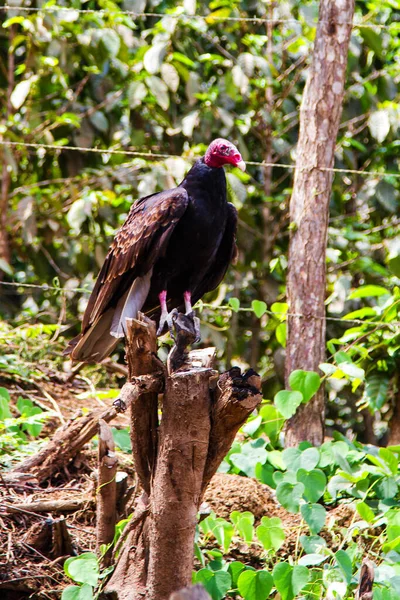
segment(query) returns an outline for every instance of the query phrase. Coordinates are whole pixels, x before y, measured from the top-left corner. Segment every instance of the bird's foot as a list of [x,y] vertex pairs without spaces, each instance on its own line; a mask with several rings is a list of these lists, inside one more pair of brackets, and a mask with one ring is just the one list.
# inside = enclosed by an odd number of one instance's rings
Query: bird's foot
[[175,321],[179,311],[175,308],[169,312],[163,310],[160,317],[159,326],[157,332],[157,336],[161,336],[165,331],[166,324],[168,329],[173,340],[175,340]]
[[201,341],[200,320],[199,318],[195,316],[195,314],[193,310],[189,310],[191,311],[185,313],[187,317],[189,317],[193,322],[194,327],[194,331],[196,335],[196,337],[193,343],[198,343]]

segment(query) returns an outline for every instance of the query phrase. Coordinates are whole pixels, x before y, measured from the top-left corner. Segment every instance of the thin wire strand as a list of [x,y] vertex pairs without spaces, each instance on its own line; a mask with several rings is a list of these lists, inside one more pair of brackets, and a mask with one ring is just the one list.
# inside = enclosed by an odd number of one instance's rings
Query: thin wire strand
[[[50,286],[47,284],[33,284],[13,282],[8,282],[0,281],[0,285],[7,286],[42,290],[43,291],[56,291],[62,293],[66,293],[77,292],[90,294],[91,290],[84,288],[66,288],[54,286]],[[385,322],[383,321],[364,321],[360,319],[345,319],[342,317],[335,317],[311,315],[306,318],[315,318],[321,320],[339,322],[346,324],[393,326],[400,326],[400,321]],[[290,313],[266,310],[265,313],[271,316],[283,315],[292,317],[305,318],[307,316],[299,313]],[[232,310],[232,307],[228,306],[216,306],[204,303],[201,305],[206,308],[211,308],[217,310]],[[238,311],[245,312],[254,312],[252,308],[240,307]]]
[[[110,11],[103,9],[76,9],[72,7],[55,6],[43,7],[20,7],[5,5],[0,8],[1,11],[13,10],[30,13],[41,12],[47,13],[68,12],[82,14],[91,14],[103,16],[128,16],[138,18],[148,17],[151,18],[168,18],[179,19],[230,22],[245,22],[265,24],[270,23],[276,24],[287,23],[294,23],[305,24],[316,27],[319,22],[325,22],[329,23],[329,21],[316,21],[301,20],[293,18],[279,19],[275,19],[260,17],[235,17],[214,15],[213,13],[206,15],[197,14],[193,15],[182,13],[175,13],[171,14],[146,12],[124,11]],[[350,25],[355,28],[369,28],[390,29],[395,25],[400,26],[400,23],[394,22],[388,25],[368,22],[364,23],[342,23]]]
[[[131,156],[141,158],[145,158],[154,159],[154,161],[171,158],[182,158],[181,156],[168,154],[125,150],[93,148],[88,148],[76,146],[32,143],[24,142],[16,142],[5,140],[0,140],[0,146],[23,147],[30,148],[43,149],[66,150],[107,154]],[[371,177],[389,177],[400,178],[400,173],[373,171],[366,171],[351,169],[325,167],[321,166],[310,165],[309,167],[305,167],[301,170],[309,170],[316,169],[329,172],[349,174],[356,174]],[[297,169],[296,165],[291,165],[282,163],[246,161],[247,166],[274,167],[295,170]],[[185,157],[185,160],[196,160],[198,157]]]

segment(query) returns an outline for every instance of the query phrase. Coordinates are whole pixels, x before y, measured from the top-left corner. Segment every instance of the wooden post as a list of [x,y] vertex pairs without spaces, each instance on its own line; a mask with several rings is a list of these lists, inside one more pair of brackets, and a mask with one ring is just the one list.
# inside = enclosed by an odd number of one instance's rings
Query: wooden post
[[[333,167],[335,146],[342,108],[348,51],[354,10],[354,0],[321,0],[319,18],[315,42],[313,59],[303,97],[300,113],[300,128],[294,184],[290,205],[291,235],[290,241],[287,289],[289,309],[286,366],[286,385],[291,372],[296,369],[318,371],[318,365],[325,360],[325,316],[327,227],[333,174],[329,169]],[[317,446],[324,441],[324,391],[322,387],[312,401],[306,405],[302,405],[287,424],[285,446],[293,446],[306,439]]]
[[[100,553],[100,546],[111,544],[114,538],[116,521],[116,476],[118,464],[118,460],[115,454],[115,446],[111,429],[106,422],[100,419],[99,424],[98,470],[97,505],[96,534],[96,540],[97,552]],[[112,555],[112,549],[111,548],[104,554],[102,562],[103,566],[109,566]]]

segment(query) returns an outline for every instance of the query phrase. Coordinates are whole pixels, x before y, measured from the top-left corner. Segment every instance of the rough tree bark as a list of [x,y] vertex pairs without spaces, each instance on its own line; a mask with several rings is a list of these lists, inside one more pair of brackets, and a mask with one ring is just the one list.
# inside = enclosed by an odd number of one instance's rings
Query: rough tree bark
[[[105,421],[100,418],[99,423],[98,471],[97,500],[96,533],[96,547],[99,554],[101,546],[111,544],[115,535],[116,513],[116,476],[118,464],[118,460],[115,451],[115,445],[111,429]],[[112,556],[112,550],[110,547],[104,555],[102,560],[103,566],[109,566]]]
[[[289,266],[287,287],[289,309],[286,366],[286,385],[291,372],[296,369],[318,371],[318,365],[325,360],[325,306],[326,272],[325,261],[329,207],[333,175],[329,170],[334,164],[334,152],[342,108],[349,42],[351,33],[354,8],[354,0],[321,0],[313,58],[300,111],[300,128],[294,184],[290,205],[290,217],[292,228],[289,249]],[[309,404],[303,405],[289,421],[286,430],[286,446],[293,446],[306,439],[317,446],[324,441],[324,391],[322,387]]]
[[[10,254],[9,241],[7,231],[7,220],[9,192],[11,181],[11,175],[9,169],[9,160],[7,160],[6,147],[3,147],[3,162],[1,178],[0,209],[0,259],[8,263],[10,262]],[[12,114],[13,108],[11,101],[11,95],[14,88],[15,74],[14,75],[15,57],[14,52],[10,51],[13,43],[16,32],[16,25],[12,25],[9,29],[8,50],[8,55],[7,74],[8,78],[7,93],[7,107],[5,115],[5,122],[10,114]],[[0,269],[0,280],[2,277],[3,273]]]
[[[150,459],[153,455],[154,444],[148,439],[153,435],[142,425],[148,421],[152,406],[146,405],[137,396],[131,403],[132,419],[141,434],[137,440],[133,439],[134,464],[139,465],[138,475],[144,491],[138,499],[134,514],[115,550],[118,560],[112,576],[105,588],[105,595],[117,600],[168,600],[173,592],[190,584],[193,566],[193,545],[197,512],[207,484],[218,468],[237,431],[261,400],[259,377],[253,372],[242,376],[238,368],[217,379],[217,373],[210,367],[214,353],[207,350],[185,354],[184,347],[196,333],[188,331],[184,315],[180,315],[177,321],[177,338],[175,356],[167,363],[176,370],[170,374],[164,370],[165,386],[161,424],[157,432],[156,457],[148,470],[142,467],[146,464],[146,452],[150,448]],[[137,361],[133,356],[138,349],[134,342],[138,324],[135,320],[127,326],[127,364]],[[154,355],[148,338],[150,334],[146,324],[141,330],[147,341],[141,344],[142,360],[154,365]],[[136,389],[132,383],[127,383],[125,396],[129,397],[129,386]],[[183,363],[177,371],[178,356]]]

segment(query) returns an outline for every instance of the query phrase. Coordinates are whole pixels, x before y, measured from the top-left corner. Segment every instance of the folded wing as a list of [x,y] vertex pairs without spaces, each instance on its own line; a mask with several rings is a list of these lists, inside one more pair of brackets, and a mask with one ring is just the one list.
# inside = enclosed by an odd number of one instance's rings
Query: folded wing
[[149,290],[152,270],[157,260],[164,254],[171,235],[176,225],[186,210],[188,203],[188,196],[185,189],[179,187],[143,198],[133,205],[125,223],[117,233],[107,255],[92,292],[82,321],[82,333],[70,342],[65,352],[70,355],[73,360],[98,362],[110,353],[118,343],[118,338],[122,336],[126,317],[134,318],[145,302]]

